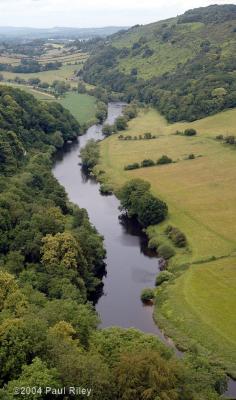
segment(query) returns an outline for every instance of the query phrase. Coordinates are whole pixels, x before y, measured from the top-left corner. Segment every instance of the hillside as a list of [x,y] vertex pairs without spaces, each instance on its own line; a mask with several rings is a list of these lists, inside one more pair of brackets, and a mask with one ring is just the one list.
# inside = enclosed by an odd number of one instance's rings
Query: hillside
[[94,84],[99,84],[111,91],[124,93],[123,99],[128,100],[136,99],[150,103],[159,109],[167,118],[171,122],[183,120],[192,121],[218,112],[236,106],[236,74],[235,70],[236,62],[236,5],[215,5],[188,11],[178,17],[143,26],[135,26],[128,30],[119,32],[111,36],[88,60],[85,64],[82,74],[85,81]]

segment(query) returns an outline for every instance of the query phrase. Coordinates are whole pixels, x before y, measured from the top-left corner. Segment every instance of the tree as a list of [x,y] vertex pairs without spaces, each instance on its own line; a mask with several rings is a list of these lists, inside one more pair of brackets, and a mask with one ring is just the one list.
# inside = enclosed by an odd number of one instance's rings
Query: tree
[[74,236],[69,232],[65,232],[61,233],[58,233],[54,236],[50,234],[45,236],[42,240],[43,245],[42,250],[42,262],[46,269],[50,273],[56,273],[57,268],[61,267],[68,269],[77,270],[83,273],[84,268],[86,263],[84,258],[79,244],[76,240]]
[[[6,395],[8,400],[12,400],[17,398],[22,400],[26,398],[30,400],[38,400],[45,399],[48,397],[45,393],[45,387],[56,388],[60,388],[62,385],[59,379],[59,374],[56,368],[48,368],[47,364],[40,359],[41,358],[36,357],[30,365],[23,365],[22,372],[19,378],[16,380],[11,381],[3,391]],[[15,388],[26,388],[24,389],[30,388],[31,390],[27,393],[21,392],[23,393],[16,394]]]
[[102,131],[104,135],[105,137],[106,135],[106,137],[111,135],[113,132],[113,126],[109,124],[105,124],[102,129]]
[[178,380],[178,366],[172,361],[166,361],[156,352],[147,351],[137,352],[127,352],[126,354],[122,354],[118,363],[114,370],[117,390],[118,398],[122,400],[147,399],[152,400],[162,399],[169,400],[181,400],[183,397],[180,390],[181,384]]
[[90,171],[94,168],[94,166],[98,163],[100,154],[99,147],[98,143],[94,140],[92,139],[90,140],[89,140],[84,148],[82,148],[80,153],[83,167],[84,167]]
[[147,182],[141,179],[133,179],[129,181],[120,189],[119,193],[119,197],[121,202],[121,207],[128,212],[130,216],[133,216],[137,214],[137,208],[138,208],[137,204],[140,199],[144,194],[150,190],[150,184]]
[[118,117],[115,121],[115,126],[118,131],[121,131],[126,129],[128,125],[127,122],[126,118],[122,116]]
[[163,221],[166,217],[168,212],[168,208],[166,204],[162,201],[156,198],[152,195],[150,193],[146,193],[146,194],[142,196],[139,202],[138,212],[137,213],[139,222],[144,226],[146,227],[150,225],[154,225],[159,223]]

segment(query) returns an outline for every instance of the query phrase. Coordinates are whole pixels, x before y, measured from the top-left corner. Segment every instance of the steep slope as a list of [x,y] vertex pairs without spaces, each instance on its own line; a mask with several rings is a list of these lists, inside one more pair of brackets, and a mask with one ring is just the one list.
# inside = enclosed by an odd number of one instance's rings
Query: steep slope
[[89,59],[85,65],[82,74],[85,80],[93,84],[99,84],[110,90],[124,93],[126,100],[138,99],[154,105],[172,122],[184,119],[190,121],[236,106],[236,100],[236,9],[236,5],[215,5],[188,11],[182,16],[144,26],[135,26],[127,31],[123,31],[111,36]]

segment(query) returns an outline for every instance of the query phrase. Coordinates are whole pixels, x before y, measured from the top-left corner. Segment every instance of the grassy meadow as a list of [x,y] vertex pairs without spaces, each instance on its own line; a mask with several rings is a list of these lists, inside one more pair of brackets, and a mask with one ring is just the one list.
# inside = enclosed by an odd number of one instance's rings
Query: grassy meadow
[[[13,80],[17,77],[26,80],[34,78],[39,78],[42,82],[46,82],[50,84],[54,81],[57,80],[66,81],[72,76],[73,76],[75,70],[79,70],[80,66],[81,65],[65,65],[60,68],[61,69],[55,70],[46,71],[35,73],[16,73],[5,71],[1,72],[1,73],[6,80],[10,79]],[[77,84],[76,81],[75,84]]]
[[[129,128],[122,134],[134,136],[148,132],[157,135],[157,139],[124,141],[119,139],[115,134],[101,143],[101,161],[97,168],[106,172],[103,178],[116,189],[127,180],[139,177],[150,182],[153,193],[167,202],[169,209],[169,218],[163,224],[149,229],[149,236],[161,242],[169,242],[164,232],[168,223],[177,227],[187,235],[188,245],[186,249],[176,250],[176,256],[171,260],[170,268],[176,269],[181,265],[190,264],[190,266],[173,285],[168,285],[166,301],[159,306],[157,315],[164,316],[167,307],[169,319],[168,324],[172,321],[172,336],[176,337],[175,322],[179,318],[182,334],[190,337],[210,349],[213,337],[226,361],[232,361],[229,349],[224,351],[224,343],[221,335],[227,337],[227,347],[231,343],[233,353],[236,349],[236,338],[234,329],[236,298],[235,291],[229,289],[235,282],[236,258],[231,257],[236,254],[236,224],[235,149],[215,140],[217,134],[235,134],[236,108],[192,123],[177,123],[169,126],[165,119],[154,109],[140,111],[139,116],[129,123]],[[126,172],[123,166],[149,158],[155,161],[164,154],[172,158],[175,162],[171,164],[140,169]],[[195,128],[198,132],[197,136],[191,137],[175,135],[176,130],[183,130],[190,127]],[[203,331],[203,322],[210,327],[211,335],[198,334]],[[212,306],[208,300],[199,302],[199,298],[211,297]],[[197,157],[192,160],[185,159],[192,153]],[[198,329],[190,329],[193,324],[197,324]],[[224,307],[229,307],[226,315]],[[219,325],[222,333],[218,335]],[[199,310],[194,315],[193,309]],[[203,295],[207,289],[208,293]]]
[[88,95],[86,94],[81,94],[73,92],[68,92],[62,99],[58,100],[62,106],[69,110],[76,119],[81,123],[85,123],[95,118],[96,110],[97,112],[96,103],[96,98]]

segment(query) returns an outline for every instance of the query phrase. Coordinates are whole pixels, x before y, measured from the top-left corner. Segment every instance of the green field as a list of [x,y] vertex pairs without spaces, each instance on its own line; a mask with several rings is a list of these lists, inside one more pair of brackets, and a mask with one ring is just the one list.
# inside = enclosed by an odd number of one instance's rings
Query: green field
[[56,101],[55,97],[51,94],[42,92],[42,91],[35,89],[31,86],[23,85],[15,83],[5,82],[0,82],[0,84],[14,87],[25,91],[28,93],[32,94],[37,100]]
[[184,348],[194,346],[198,343],[206,348],[213,359],[223,364],[230,373],[236,377],[236,321],[235,316],[236,294],[236,273],[235,269],[236,263],[236,257],[219,260],[214,262],[191,267],[177,279],[175,280],[174,284],[167,286],[160,295],[160,300],[157,305],[154,316],[160,326],[164,328],[166,332],[174,337],[177,344]]
[[[177,227],[186,234],[188,241],[188,248],[184,250],[176,250],[176,255],[172,261],[170,268],[176,269],[179,265],[186,264],[200,263],[189,268],[176,282],[178,290],[171,294],[175,286],[168,286],[168,307],[170,316],[173,320],[173,324],[185,310],[189,317],[181,323],[182,332],[200,342],[204,346],[210,348],[213,335],[224,357],[224,346],[222,341],[218,340],[218,324],[224,315],[224,304],[230,304],[235,306],[229,308],[227,315],[227,321],[221,326],[222,334],[228,336],[227,340],[232,342],[232,354],[236,349],[236,338],[232,328],[235,318],[236,297],[229,288],[233,283],[231,274],[235,274],[236,260],[228,257],[236,253],[236,197],[235,174],[235,149],[222,144],[214,139],[217,134],[235,134],[236,108],[192,123],[180,123],[168,125],[164,118],[154,110],[147,110],[141,111],[138,117],[130,122],[128,130],[122,134],[134,136],[148,132],[155,134],[159,138],[151,140],[122,141],[118,139],[118,135],[114,135],[101,143],[101,161],[96,170],[106,171],[103,179],[110,183],[116,189],[127,180],[136,177],[142,178],[150,182],[154,194],[167,202],[169,207],[169,216],[166,222],[149,230],[150,237],[156,237],[160,242],[169,240],[164,233],[166,225],[171,224]],[[188,289],[190,294],[195,275],[202,272],[205,266],[212,271],[209,281],[209,293],[214,292],[222,307],[217,306],[217,310],[206,303],[204,307],[197,296],[191,298],[191,306],[185,300],[185,294],[182,282],[188,282]],[[124,165],[150,158],[156,161],[164,153],[177,162],[172,164],[139,169],[132,171],[124,171]],[[210,316],[216,320],[215,325],[211,323],[211,338],[206,335],[199,336],[196,329],[190,329],[192,323],[197,324],[200,332],[202,319],[207,325]],[[197,137],[189,137],[174,135],[176,130],[182,130],[188,127],[194,127],[198,132]],[[191,308],[194,302],[201,318],[197,319],[196,315],[191,316]],[[212,257],[218,258],[223,257],[218,268],[219,260],[206,264]],[[192,160],[186,160],[187,155],[195,153],[196,159]],[[175,308],[175,299],[178,294],[179,309]],[[234,271],[226,266],[232,262]],[[224,268],[224,285],[222,274],[221,267]],[[217,290],[218,285],[222,285],[222,291]],[[227,354],[225,350],[225,360],[228,361]]]
[[[74,75],[74,70],[79,70],[81,66],[79,65],[65,65],[60,68],[61,69],[55,70],[45,71],[37,73],[15,73],[3,71],[2,74],[5,80],[9,79],[13,80],[17,77],[27,80],[33,78],[39,78],[42,82],[46,82],[50,84],[55,80],[61,80],[68,81],[68,79]],[[73,82],[69,82],[73,85],[78,83],[71,81]]]
[[95,118],[96,108],[96,99],[93,97],[86,94],[80,94],[72,92],[66,94],[65,97],[60,100],[58,100],[65,108],[69,110],[80,123],[85,123]]

